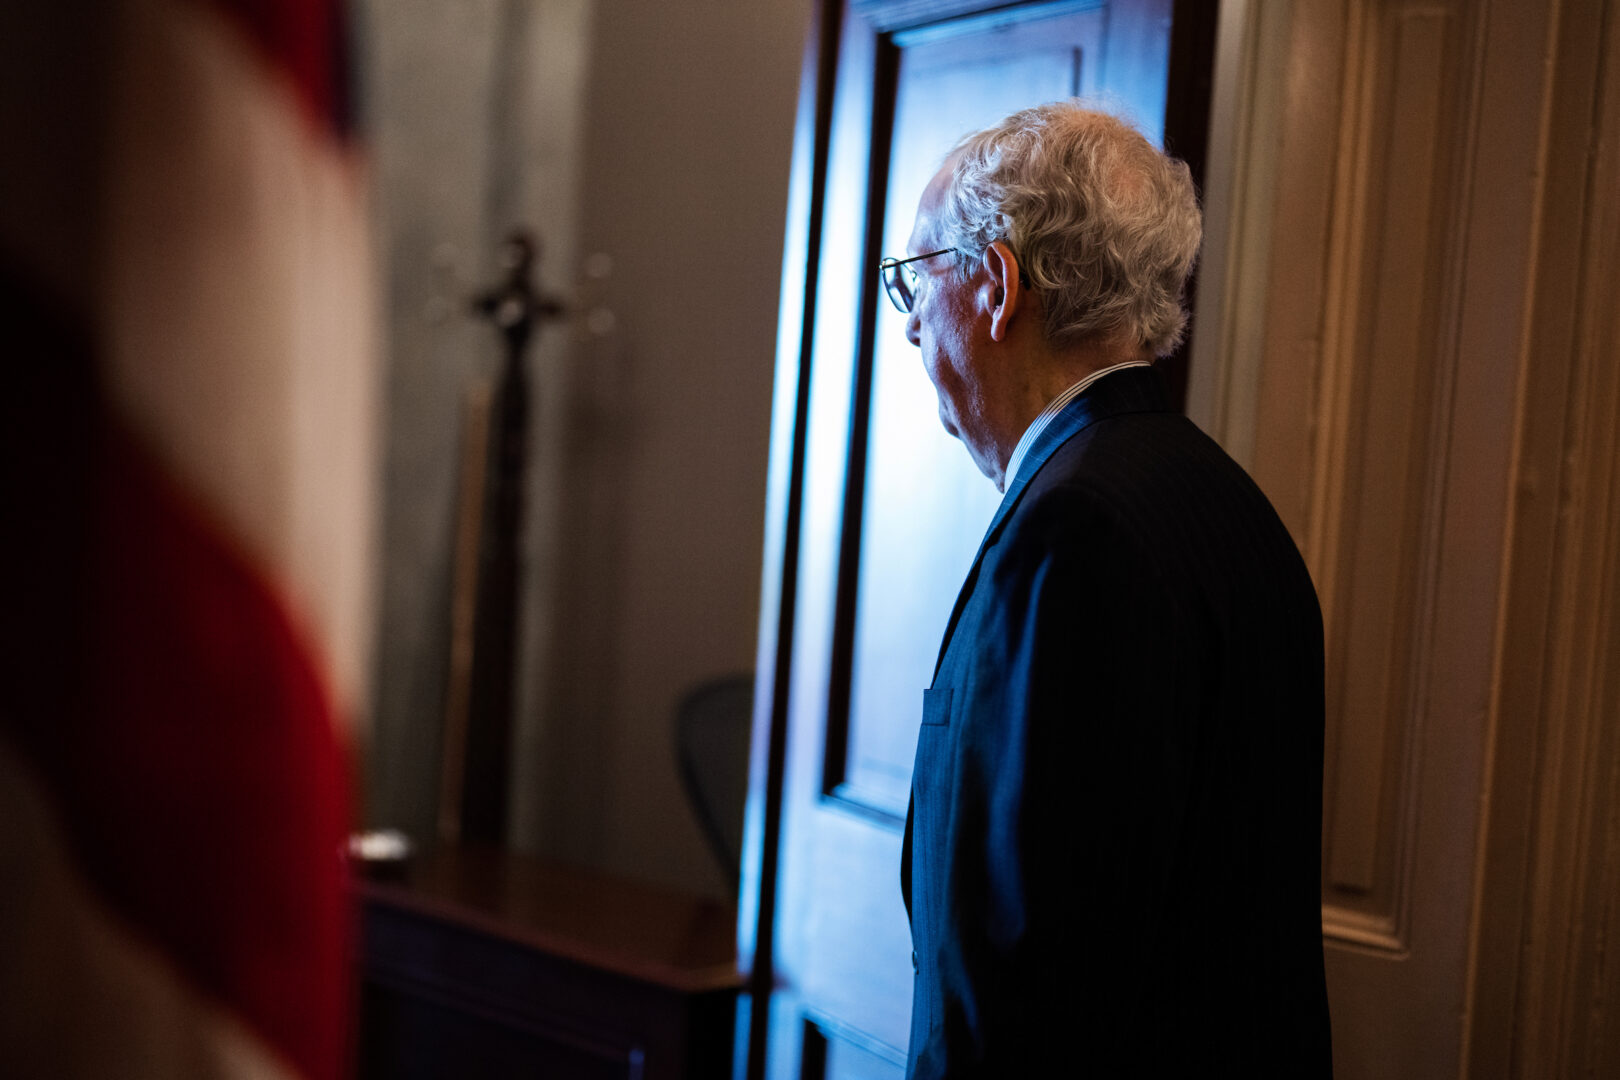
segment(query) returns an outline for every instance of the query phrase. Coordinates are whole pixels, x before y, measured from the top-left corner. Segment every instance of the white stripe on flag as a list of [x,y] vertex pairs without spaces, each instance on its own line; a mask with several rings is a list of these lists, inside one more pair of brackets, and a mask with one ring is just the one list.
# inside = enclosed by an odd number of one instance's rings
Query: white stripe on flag
[[122,3],[112,124],[105,297],[108,384],[114,405],[276,584],[322,660],[341,716],[363,715],[370,639],[376,433],[375,323],[363,175],[359,160],[302,109],[294,88],[208,3],[161,1]]

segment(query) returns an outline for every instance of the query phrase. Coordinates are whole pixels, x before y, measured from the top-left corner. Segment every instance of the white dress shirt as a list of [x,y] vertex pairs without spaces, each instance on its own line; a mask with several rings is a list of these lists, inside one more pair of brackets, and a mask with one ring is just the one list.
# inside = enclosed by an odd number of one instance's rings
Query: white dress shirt
[[1049,402],[1026,430],[1016,445],[1008,462],[1003,479],[1003,490],[1016,476],[1025,456],[1038,437],[1055,417],[1088,387],[1104,376],[1123,369],[1151,366],[1151,361],[1133,360],[1109,366],[1091,373],[1069,387]]

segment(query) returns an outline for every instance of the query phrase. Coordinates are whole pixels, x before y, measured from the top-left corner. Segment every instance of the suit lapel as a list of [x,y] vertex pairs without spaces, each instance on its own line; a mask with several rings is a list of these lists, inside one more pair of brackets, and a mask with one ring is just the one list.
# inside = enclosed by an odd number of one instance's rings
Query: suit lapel
[[1005,522],[1020,501],[1029,483],[1058,448],[1096,421],[1127,413],[1166,410],[1168,405],[1158,374],[1153,368],[1131,368],[1103,377],[1083,392],[1050,422],[1033,444],[1007,488],[956,599],[940,647],[934,671],[936,679],[959,619],[973,590],[985,553],[994,545]]

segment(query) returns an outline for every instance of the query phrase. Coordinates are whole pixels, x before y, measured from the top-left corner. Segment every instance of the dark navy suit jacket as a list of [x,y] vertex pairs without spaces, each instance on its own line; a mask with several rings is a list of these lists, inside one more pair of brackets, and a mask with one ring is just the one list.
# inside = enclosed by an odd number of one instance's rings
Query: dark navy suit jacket
[[1012,480],[955,605],[932,687],[925,692],[901,872],[917,963],[908,1077],[1321,1077],[1331,1073],[1320,925],[1319,879],[1323,726],[1323,637],[1317,597],[1296,546],[1261,491],[1217,445],[1168,405],[1152,368],[1105,375],[1048,425]]

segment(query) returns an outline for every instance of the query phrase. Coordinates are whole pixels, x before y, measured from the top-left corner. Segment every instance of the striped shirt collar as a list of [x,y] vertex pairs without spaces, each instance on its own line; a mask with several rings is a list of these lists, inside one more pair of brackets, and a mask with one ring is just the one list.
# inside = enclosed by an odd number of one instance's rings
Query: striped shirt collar
[[1003,490],[1012,483],[1028,452],[1039,436],[1056,416],[1090,386],[1104,376],[1124,369],[1151,366],[1151,361],[1133,360],[1109,366],[1091,373],[1069,387],[1049,402],[1026,430],[1014,449],[1004,473]]

